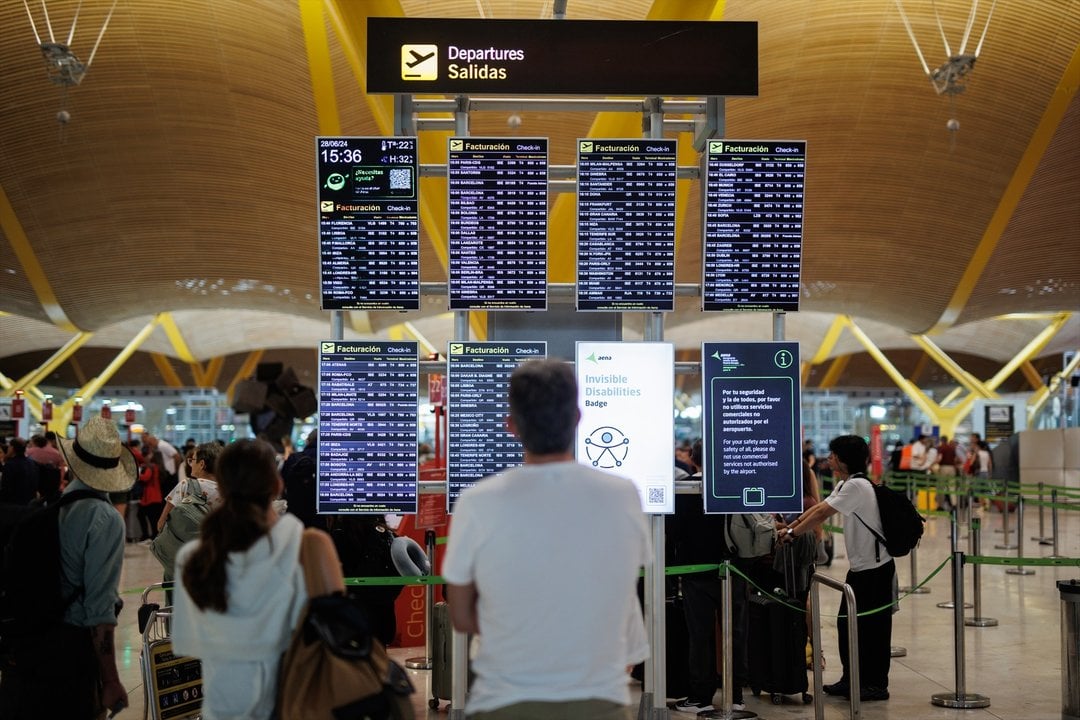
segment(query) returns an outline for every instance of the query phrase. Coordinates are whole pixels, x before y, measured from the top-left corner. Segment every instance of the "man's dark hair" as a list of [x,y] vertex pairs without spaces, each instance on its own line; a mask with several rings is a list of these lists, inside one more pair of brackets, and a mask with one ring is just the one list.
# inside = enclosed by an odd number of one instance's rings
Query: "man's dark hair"
[[509,392],[510,413],[525,450],[535,454],[564,453],[572,447],[578,416],[578,391],[575,377],[570,367],[561,360],[548,360],[526,361],[514,371],[510,379]]
[[24,456],[27,448],[27,442],[24,438],[16,437],[10,441],[10,446],[16,457]]
[[30,437],[30,444],[37,448],[45,448],[48,443],[45,435],[41,434],[36,434]]
[[835,454],[838,460],[846,466],[850,474],[865,472],[869,459],[869,448],[866,442],[861,436],[851,435],[845,435],[837,437],[830,441],[829,446],[830,451]]
[[703,472],[703,441],[698,438],[693,444],[691,451],[691,460],[697,468],[699,472]]

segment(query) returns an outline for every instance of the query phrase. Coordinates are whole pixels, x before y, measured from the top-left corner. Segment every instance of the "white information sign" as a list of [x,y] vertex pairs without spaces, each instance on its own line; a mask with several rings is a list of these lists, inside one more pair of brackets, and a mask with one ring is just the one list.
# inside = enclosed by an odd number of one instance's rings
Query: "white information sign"
[[579,462],[631,479],[638,488],[644,511],[648,513],[674,513],[673,480],[674,469],[673,446],[674,431],[673,408],[674,378],[674,352],[672,343],[635,342],[576,342],[576,371],[582,417],[577,429],[576,456]]

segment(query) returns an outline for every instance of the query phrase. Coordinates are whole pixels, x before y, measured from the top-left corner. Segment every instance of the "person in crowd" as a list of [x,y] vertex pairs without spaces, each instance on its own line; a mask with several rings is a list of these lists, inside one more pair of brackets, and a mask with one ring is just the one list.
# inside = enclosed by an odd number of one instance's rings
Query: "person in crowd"
[[118,676],[114,640],[120,603],[118,591],[123,562],[124,523],[107,501],[107,493],[129,487],[135,480],[137,463],[129,451],[122,445],[116,426],[109,420],[95,416],[83,425],[76,440],[61,440],[61,448],[70,472],[65,494],[80,490],[95,492],[101,500],[89,498],[73,502],[59,511],[59,532],[63,595],[74,599],[64,612],[64,621],[42,633],[29,636],[27,642],[32,646],[10,649],[16,661],[0,675],[0,715],[7,720],[38,718],[67,718],[87,720],[105,717],[106,711],[118,712],[127,706],[127,693]]
[[295,515],[307,526],[326,530],[326,518],[317,514],[317,495],[316,470],[318,455],[318,429],[313,429],[306,438],[304,448],[299,452],[292,453],[285,461],[281,469],[289,512]]
[[139,480],[142,486],[142,491],[139,501],[139,521],[142,540],[152,540],[157,534],[158,520],[163,510],[164,500],[161,490],[160,479],[164,471],[164,462],[160,451],[155,451],[143,464],[140,469]]
[[151,456],[154,451],[160,451],[163,457],[165,472],[161,479],[163,493],[168,494],[178,483],[179,464],[182,456],[174,446],[150,433],[143,433],[142,442],[146,449],[146,454]]
[[955,438],[942,435],[937,446],[938,481],[936,490],[939,510],[951,510],[954,504],[951,494],[951,489],[950,485],[958,475],[956,444]]
[[[222,446],[215,442],[211,442],[198,445],[188,465],[188,476],[197,480],[201,490],[206,496],[211,507],[215,508],[222,503],[216,478],[216,462],[223,450]],[[166,497],[164,507],[156,524],[159,533],[164,527],[169,514],[189,493],[187,483],[177,485]]]
[[186,440],[182,448],[181,447],[181,452],[186,455],[187,451],[193,451],[198,445],[197,441],[194,437],[190,437],[186,439]]
[[[342,515],[337,517],[330,533],[339,557],[345,577],[391,577],[399,575],[391,555],[391,547],[395,534],[387,525],[385,515]],[[354,586],[347,587],[347,594],[356,600],[365,611],[375,636],[386,646],[392,643],[396,634],[396,622],[395,601],[405,587],[399,585],[366,587]]]
[[282,491],[273,447],[259,440],[241,439],[228,446],[217,459],[217,471],[223,503],[203,521],[199,539],[183,546],[177,555],[175,596],[171,629],[174,652],[202,660],[203,717],[260,720],[270,718],[274,710],[280,660],[307,600],[304,569],[300,561],[301,545],[319,567],[334,569],[339,590],[343,589],[339,561],[330,538],[324,533],[306,529],[291,515],[278,516],[270,504]]
[[16,437],[10,441],[3,468],[3,472],[0,476],[0,502],[18,505],[27,505],[36,497],[38,482],[38,465],[27,456],[27,441],[23,438]]
[[[979,439],[976,443],[972,463],[972,474],[985,486],[991,484],[991,480],[993,469],[993,465],[991,449],[988,443],[984,440]],[[1004,484],[994,484],[992,490],[996,493],[1000,493],[1004,488]]]
[[[716,665],[716,625],[718,614],[722,609],[722,585],[717,572],[691,573],[682,577],[683,603],[688,635],[688,696],[673,707],[678,712],[695,714],[714,710],[713,698],[719,686]],[[675,495],[675,514],[666,517],[667,533],[672,546],[672,565],[716,564],[732,558],[720,538],[724,537],[726,516],[719,514],[705,514],[702,495],[681,493]],[[733,652],[735,659],[733,697],[733,710],[745,709],[741,688],[747,676],[746,632],[733,633]],[[740,614],[745,620],[746,612],[736,612],[736,605],[744,608],[748,598],[748,588],[741,576],[736,575],[738,586],[732,585],[733,622]],[[703,462],[702,440],[698,440],[692,447],[692,461],[700,468]],[[699,472],[690,478],[700,480],[702,476]]]
[[62,475],[60,469],[51,465],[39,465],[38,470],[37,496],[30,504],[36,507],[47,507],[53,504],[60,498],[61,492]]
[[[637,490],[630,480],[575,462],[573,450],[576,427],[580,419],[577,384],[572,369],[559,359],[525,361],[510,376],[508,430],[522,442],[525,464],[485,479],[462,493],[457,503],[443,569],[452,624],[459,631],[480,634],[481,640],[473,663],[476,676],[465,709],[471,719],[483,720],[576,717],[598,720],[631,720],[628,668],[648,656],[648,645],[635,589],[640,568],[651,561],[649,532]],[[540,549],[523,562],[522,549]]]
[[698,472],[698,468],[694,465],[692,458],[692,447],[688,442],[684,442],[675,448],[674,454],[676,467],[684,471],[688,477],[692,476]]
[[48,465],[53,466],[59,469],[64,466],[63,456],[57,448],[48,442],[47,437],[43,434],[36,434],[31,437],[29,445],[26,450],[26,457],[34,461],[40,465]]
[[[793,521],[780,535],[782,542],[789,542],[796,536],[815,531],[832,515],[839,511],[844,517],[844,541],[850,565],[845,581],[854,591],[857,609],[879,608],[893,603],[893,581],[896,564],[870,530],[882,534],[882,524],[873,486],[866,474],[870,448],[861,436],[845,435],[831,440],[829,460],[839,484],[829,496]],[[858,616],[858,644],[860,688],[852,688],[850,681],[850,659],[848,655],[847,607],[846,600],[841,602],[838,621],[839,651],[843,671],[840,680],[823,688],[827,694],[849,697],[852,692],[859,692],[862,702],[889,699],[888,680],[891,659],[892,613],[887,611]]]

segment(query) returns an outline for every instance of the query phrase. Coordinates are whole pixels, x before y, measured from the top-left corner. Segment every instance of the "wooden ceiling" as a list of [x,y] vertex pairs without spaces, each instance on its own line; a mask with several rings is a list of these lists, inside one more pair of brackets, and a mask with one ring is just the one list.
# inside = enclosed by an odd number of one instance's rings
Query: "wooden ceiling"
[[[180,330],[200,360],[266,346],[286,347],[280,327],[329,327],[319,305],[313,137],[322,132],[312,73],[303,14],[323,13],[341,134],[379,134],[379,127],[349,62],[349,46],[328,17],[344,7],[350,19],[367,7],[408,16],[526,18],[550,22],[552,0],[354,0],[187,0],[183,2],[120,0],[83,84],[66,91],[50,81],[22,2],[0,3],[0,312],[0,358],[59,346],[75,329],[110,332],[143,324],[154,312],[181,311]],[[980,56],[962,95],[938,96],[922,71],[894,0],[729,0],[719,3],[723,19],[759,22],[760,96],[726,102],[726,137],[807,139],[809,152],[801,304],[808,318],[803,353],[812,354],[829,322],[808,320],[838,312],[893,328],[899,338],[933,329],[947,346],[1003,359],[1023,344],[1002,314],[1080,310],[1080,111],[1075,94],[1080,77],[1080,0],[998,2]],[[935,5],[955,50],[971,6],[970,0],[902,0],[931,67],[947,58],[933,18]],[[698,17],[712,2],[568,0],[569,19]],[[593,115],[524,112],[518,134],[551,137],[551,163],[573,163],[573,139],[588,134]],[[703,314],[691,308],[670,315],[667,324],[680,347],[736,336],[747,319]],[[678,281],[695,283],[700,276],[700,208],[696,189],[690,193],[678,254]],[[85,61],[113,0],[83,0],[72,50]],[[65,39],[79,0],[46,0],[56,38]],[[507,113],[476,112],[470,128],[475,135],[508,135]],[[425,228],[422,278],[440,282],[446,276]],[[446,308],[438,299],[425,303],[431,339],[449,337],[451,321],[430,319]],[[1080,326],[1073,320],[1046,351],[1080,346]],[[384,328],[402,319],[393,315],[355,318],[357,330]],[[255,318],[291,317],[258,334]],[[29,3],[40,33],[46,33],[41,1]],[[305,347],[313,333],[296,331],[295,347]],[[991,3],[979,4],[977,31]]]

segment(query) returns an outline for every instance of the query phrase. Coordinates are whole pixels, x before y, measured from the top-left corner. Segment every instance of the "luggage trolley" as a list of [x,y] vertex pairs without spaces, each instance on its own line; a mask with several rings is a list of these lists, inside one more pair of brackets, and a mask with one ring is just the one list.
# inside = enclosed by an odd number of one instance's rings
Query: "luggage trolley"
[[149,586],[143,591],[138,615],[140,633],[144,636],[140,660],[144,683],[144,720],[187,720],[201,717],[202,691],[201,664],[198,659],[187,657],[178,657],[173,654],[168,624],[172,614],[172,606],[149,602],[149,597],[152,592],[165,590],[171,588],[172,583],[157,583]]

